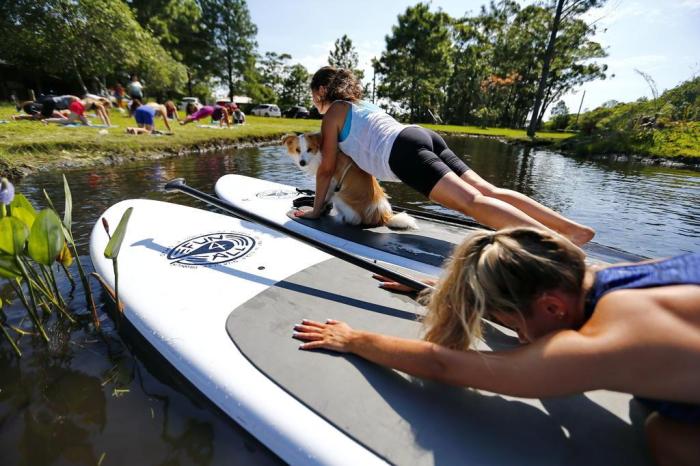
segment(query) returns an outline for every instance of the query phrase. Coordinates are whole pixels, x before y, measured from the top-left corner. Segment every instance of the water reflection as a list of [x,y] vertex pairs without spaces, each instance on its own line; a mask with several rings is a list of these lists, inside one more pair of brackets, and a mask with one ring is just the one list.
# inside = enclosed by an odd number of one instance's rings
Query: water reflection
[[[98,336],[89,330],[90,315],[84,308],[84,297],[78,292],[71,303],[84,318],[72,327],[60,320],[50,322],[49,329],[53,337],[49,349],[37,339],[25,337],[20,341],[25,356],[19,361],[4,342],[0,347],[0,448],[3,465],[95,464],[104,457],[103,464],[209,465],[214,464],[272,464],[280,461],[242,429],[217,410],[146,346],[135,343],[139,337],[118,332],[101,309],[103,332]],[[462,137],[447,141],[479,174],[496,185],[519,191],[599,231],[596,241],[648,256],[662,256],[700,250],[700,173],[692,170],[645,165],[631,161],[623,162],[608,158],[597,160],[567,157],[541,149],[526,149],[492,140]],[[202,207],[197,201],[182,195],[165,193],[162,188],[166,180],[184,176],[192,187],[211,192],[217,178],[228,173],[237,173],[312,189],[314,183],[293,166],[281,147],[273,146],[236,151],[70,171],[66,172],[73,194],[74,235],[82,253],[86,255],[89,232],[100,214],[114,203],[127,198],[149,198]],[[60,207],[63,200],[62,174],[46,172],[26,178],[18,188],[37,204],[44,205],[43,187]],[[444,211],[401,183],[385,185],[394,203],[425,209]],[[32,329],[17,305],[4,306],[7,322],[20,328]],[[0,287],[0,297],[6,303],[9,291]]]

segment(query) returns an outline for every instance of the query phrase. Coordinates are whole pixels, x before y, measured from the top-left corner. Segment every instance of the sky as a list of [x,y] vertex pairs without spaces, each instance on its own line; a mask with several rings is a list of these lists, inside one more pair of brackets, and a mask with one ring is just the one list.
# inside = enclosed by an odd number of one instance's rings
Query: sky
[[[608,0],[604,7],[589,11],[587,21],[595,21],[599,29],[594,37],[607,51],[609,56],[599,61],[608,65],[608,79],[588,83],[563,98],[571,112],[577,112],[584,91],[583,109],[594,108],[611,99],[623,102],[633,101],[643,96],[651,97],[651,91],[642,77],[635,72],[635,68],[651,75],[660,91],[671,88],[693,76],[700,75],[700,0]],[[257,39],[259,52],[289,53],[292,57],[291,63],[301,63],[312,73],[325,64],[336,40],[346,33],[353,42],[366,78],[372,79],[371,58],[380,56],[385,47],[385,38],[397,22],[397,16],[419,1],[410,0],[247,0],[251,16],[258,29]],[[433,11],[440,9],[454,17],[460,17],[467,13],[476,14],[487,0],[432,0],[430,4]]]

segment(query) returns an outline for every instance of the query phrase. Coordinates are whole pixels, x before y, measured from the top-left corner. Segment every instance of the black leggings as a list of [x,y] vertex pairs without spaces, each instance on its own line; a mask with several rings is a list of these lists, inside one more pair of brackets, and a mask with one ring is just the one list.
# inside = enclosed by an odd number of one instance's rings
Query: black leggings
[[465,163],[448,148],[443,138],[435,132],[425,128],[414,126],[409,126],[401,131],[393,144],[389,159],[389,165],[394,174],[403,182],[428,197],[432,190],[441,178],[449,172],[453,172],[460,177],[470,169]]

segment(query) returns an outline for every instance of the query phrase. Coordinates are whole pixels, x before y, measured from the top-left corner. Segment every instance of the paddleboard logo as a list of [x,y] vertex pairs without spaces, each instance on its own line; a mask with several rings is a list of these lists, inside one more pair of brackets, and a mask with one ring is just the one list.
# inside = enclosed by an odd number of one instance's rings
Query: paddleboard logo
[[173,264],[189,266],[208,266],[226,263],[242,259],[254,250],[259,243],[254,237],[245,234],[233,232],[220,232],[201,235],[187,240],[170,249],[167,253],[167,258]]
[[257,193],[256,197],[263,199],[289,199],[297,197],[298,193],[295,191],[286,190],[282,189],[272,189]]

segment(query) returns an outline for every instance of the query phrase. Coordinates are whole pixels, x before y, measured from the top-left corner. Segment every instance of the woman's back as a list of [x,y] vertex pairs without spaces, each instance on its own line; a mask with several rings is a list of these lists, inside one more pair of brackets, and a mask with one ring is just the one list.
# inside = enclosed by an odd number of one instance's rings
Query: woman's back
[[[656,410],[661,402],[669,412],[683,413],[700,420],[700,406],[674,402],[678,399],[693,400],[700,405],[700,360],[697,356],[700,352],[700,272],[700,254],[689,254],[654,262],[609,267],[596,272],[595,281],[586,299],[585,312],[589,319],[581,330],[582,334],[614,341],[619,361],[629,367],[628,371],[620,370],[620,381],[630,387],[618,387],[645,397],[640,400],[654,405]],[[646,371],[654,376],[640,377]],[[628,389],[635,386],[640,388],[636,391]],[[660,397],[672,401],[659,401]]]
[[338,144],[341,150],[349,156],[365,171],[373,174],[376,178],[386,181],[400,181],[390,169],[388,161],[394,141],[399,134],[406,126],[400,123],[374,104],[365,101],[349,102],[337,101],[333,105],[349,106],[347,113],[343,130],[340,135]]

